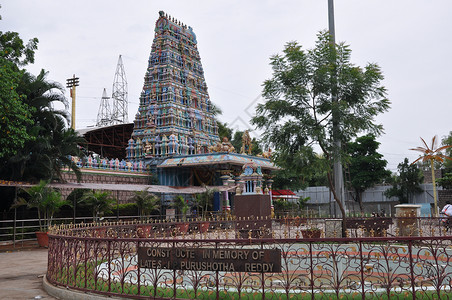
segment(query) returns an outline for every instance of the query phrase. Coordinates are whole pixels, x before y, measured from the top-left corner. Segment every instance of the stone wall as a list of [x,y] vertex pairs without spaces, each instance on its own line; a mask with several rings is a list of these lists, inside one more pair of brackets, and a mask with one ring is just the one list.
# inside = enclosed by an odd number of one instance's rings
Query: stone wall
[[[82,171],[82,177],[81,182],[84,183],[111,184],[124,184],[143,185],[147,185],[150,177],[146,174],[141,174],[133,173],[129,174],[120,172]],[[112,191],[111,193],[114,198],[119,200],[119,203],[128,203],[134,195],[134,191]],[[72,172],[64,172],[62,178],[67,182],[73,183],[77,182],[75,174]],[[73,190],[71,187],[67,189],[61,189],[62,197],[67,197]]]
[[452,190],[438,190],[438,207],[440,211],[445,205],[446,203],[446,201],[450,201],[451,204],[452,202]]
[[[149,176],[146,174],[139,174],[115,173],[111,172],[107,173],[103,173],[101,172],[97,173],[93,172],[82,172],[82,177],[80,182],[85,183],[97,183],[120,184],[141,184],[145,185],[148,184],[148,180]],[[72,172],[65,172],[62,174],[63,179],[68,182],[77,182],[76,175]]]
[[[431,170],[426,170],[424,171],[423,172],[424,179],[423,183],[432,183],[432,174]],[[435,172],[435,179],[442,178],[442,170],[440,169],[436,169]]]

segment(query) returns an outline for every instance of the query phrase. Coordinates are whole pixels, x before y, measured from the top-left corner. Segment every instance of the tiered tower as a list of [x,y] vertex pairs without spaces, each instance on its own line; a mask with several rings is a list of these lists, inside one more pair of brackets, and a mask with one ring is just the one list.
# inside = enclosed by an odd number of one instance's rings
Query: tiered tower
[[155,34],[148,65],[144,80],[144,86],[140,98],[140,105],[134,121],[134,130],[127,151],[127,158],[134,160],[146,158],[205,153],[210,152],[209,148],[219,142],[217,125],[212,111],[213,107],[210,101],[198,50],[196,36],[191,28],[160,11],[160,16],[156,23]]

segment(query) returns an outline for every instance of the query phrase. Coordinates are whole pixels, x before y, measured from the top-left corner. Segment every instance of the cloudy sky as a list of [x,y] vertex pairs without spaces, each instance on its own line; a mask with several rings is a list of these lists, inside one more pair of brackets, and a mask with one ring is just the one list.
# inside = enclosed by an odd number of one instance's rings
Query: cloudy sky
[[[197,36],[199,49],[211,100],[224,111],[219,120],[242,130],[250,128],[249,120],[260,97],[263,81],[271,76],[268,57],[281,51],[287,41],[298,41],[305,49],[313,48],[317,32],[328,27],[327,0],[224,0],[160,1],[138,0],[130,1],[94,0],[61,1],[53,0],[2,0],[0,31],[17,31],[25,41],[36,36],[40,41],[34,65],[27,68],[36,75],[42,67],[50,72],[49,79],[63,83],[74,74],[81,79],[77,91],[76,128],[84,128],[95,124],[103,87],[110,96],[118,57],[122,55],[128,83],[129,101],[129,121],[132,122],[137,110],[159,10],[162,10],[193,28]],[[351,45],[353,63],[363,66],[368,62],[379,63],[385,76],[384,84],[388,90],[388,96],[392,103],[390,111],[377,118],[385,127],[385,133],[380,139],[380,151],[389,162],[388,166],[393,172],[405,156],[414,161],[418,154],[407,149],[421,145],[420,137],[430,140],[435,135],[442,137],[452,131],[452,74],[452,61],[450,57],[452,42],[452,0],[335,0],[336,40]]]

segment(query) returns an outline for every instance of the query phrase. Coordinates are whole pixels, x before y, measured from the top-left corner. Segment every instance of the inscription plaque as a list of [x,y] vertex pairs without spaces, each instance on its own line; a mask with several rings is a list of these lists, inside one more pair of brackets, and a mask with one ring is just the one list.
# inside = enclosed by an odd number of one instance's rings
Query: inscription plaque
[[138,267],[143,268],[181,270],[208,271],[237,272],[276,273],[281,272],[281,249],[237,249],[223,248],[219,249],[211,248],[168,248],[138,247]]

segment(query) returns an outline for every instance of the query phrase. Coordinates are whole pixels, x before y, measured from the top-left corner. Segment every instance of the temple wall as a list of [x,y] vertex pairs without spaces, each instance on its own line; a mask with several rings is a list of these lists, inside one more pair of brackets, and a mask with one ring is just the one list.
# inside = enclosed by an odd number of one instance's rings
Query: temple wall
[[[113,184],[123,184],[144,185],[148,185],[149,176],[146,174],[127,174],[108,172],[110,173],[106,173],[98,172],[100,173],[90,172],[82,172],[82,176],[81,183]],[[128,203],[130,199],[134,196],[134,192],[130,191],[112,191],[111,193],[113,197],[118,199],[120,203]],[[72,172],[63,172],[63,179],[68,182],[74,183],[77,182],[75,174]],[[61,189],[61,193],[65,198],[72,192],[73,188],[69,188],[65,189]]]

